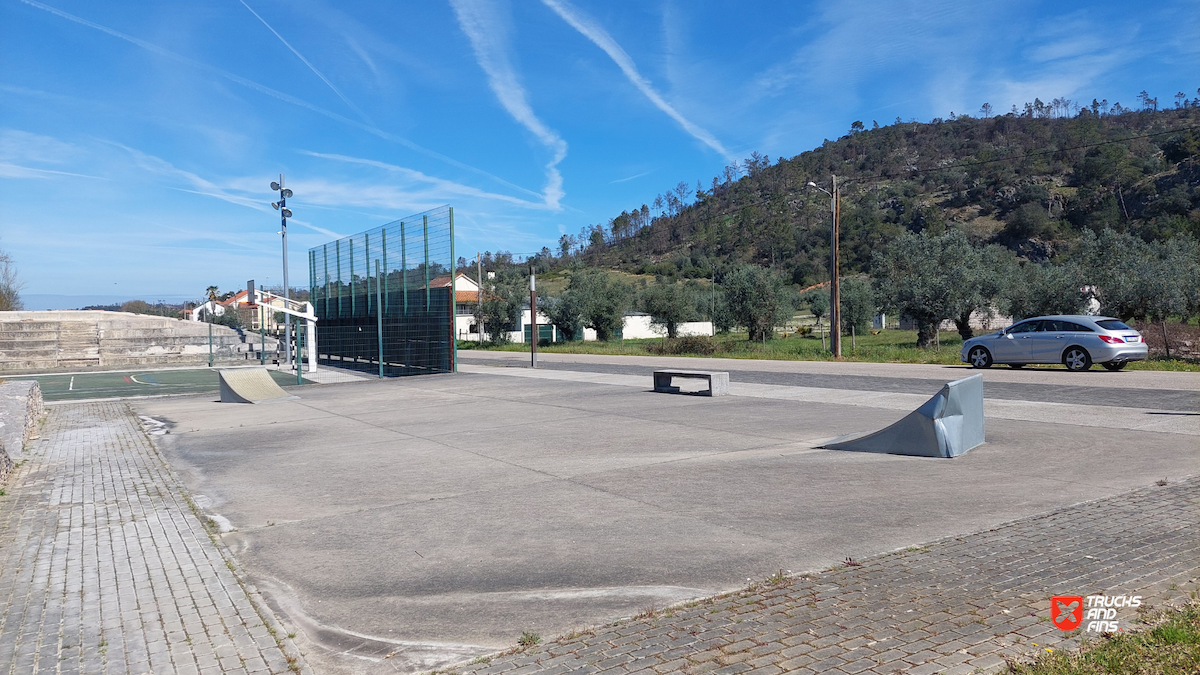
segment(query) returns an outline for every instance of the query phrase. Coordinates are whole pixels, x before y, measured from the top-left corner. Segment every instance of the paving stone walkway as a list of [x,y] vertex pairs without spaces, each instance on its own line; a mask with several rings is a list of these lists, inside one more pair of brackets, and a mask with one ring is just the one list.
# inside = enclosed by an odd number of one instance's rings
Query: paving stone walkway
[[[770,584],[568,636],[541,646],[455,669],[458,675],[590,673],[655,675],[667,673],[745,673],[954,675],[995,672],[1009,659],[1044,650],[1078,647],[1081,632],[1064,633],[1050,624],[1049,600],[1052,595],[1142,595],[1147,605],[1184,601],[1200,576],[1200,478],[1171,485],[1151,487],[1000,526],[992,530],[864,560],[823,573]],[[1119,610],[1122,621],[1136,617],[1133,610]]]
[[126,404],[114,402],[51,406],[48,423],[5,488],[0,507],[0,673],[159,674],[308,672],[306,667],[269,612],[260,616],[256,591],[241,585],[235,571],[189,506],[174,477]]

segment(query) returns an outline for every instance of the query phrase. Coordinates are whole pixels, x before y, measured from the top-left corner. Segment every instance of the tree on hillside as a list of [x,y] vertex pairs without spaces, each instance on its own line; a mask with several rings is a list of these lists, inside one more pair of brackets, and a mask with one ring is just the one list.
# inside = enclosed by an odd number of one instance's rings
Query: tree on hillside
[[762,340],[773,336],[775,327],[783,324],[793,313],[793,303],[781,277],[773,271],[757,266],[739,265],[726,275],[722,283],[726,302],[738,325],[746,327],[750,341]]
[[18,280],[15,265],[10,255],[0,249],[0,311],[13,311],[23,309],[24,305],[20,297],[19,292],[23,284]]
[[651,324],[667,331],[667,337],[675,339],[679,324],[695,319],[697,298],[692,288],[683,284],[666,281],[660,281],[649,286],[642,291],[638,300],[641,309],[651,316]]

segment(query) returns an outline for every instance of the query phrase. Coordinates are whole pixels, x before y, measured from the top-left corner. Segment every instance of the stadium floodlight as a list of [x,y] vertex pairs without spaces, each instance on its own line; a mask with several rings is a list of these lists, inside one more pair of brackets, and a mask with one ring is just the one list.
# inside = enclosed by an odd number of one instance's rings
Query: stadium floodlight
[[[290,296],[288,277],[287,224],[287,219],[292,217],[293,213],[286,205],[286,199],[293,196],[293,192],[284,186],[284,175],[280,173],[279,182],[272,181],[270,185],[271,189],[280,193],[280,200],[272,203],[273,208],[281,213],[281,224],[283,268],[283,295],[285,299],[285,306],[289,304]],[[286,360],[285,365],[291,365],[292,361],[291,342],[291,332],[292,326],[291,315],[285,312],[285,329],[284,340]],[[299,354],[297,354],[297,368],[300,372]]]

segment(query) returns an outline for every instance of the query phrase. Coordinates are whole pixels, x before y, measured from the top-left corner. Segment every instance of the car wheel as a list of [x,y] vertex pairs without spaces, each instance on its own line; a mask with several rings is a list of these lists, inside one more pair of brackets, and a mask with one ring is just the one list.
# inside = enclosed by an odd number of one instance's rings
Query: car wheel
[[1028,364],[1020,363],[1011,363],[1013,364],[1008,364],[1010,368],[1015,369],[1019,369],[1023,368]]
[[1088,370],[1092,366],[1092,361],[1089,353],[1084,349],[1078,346],[1068,347],[1063,354],[1062,362],[1071,372],[1080,372]]
[[1119,362],[1106,362],[1101,365],[1108,370],[1113,372],[1122,370],[1126,366],[1128,362],[1123,361]]
[[990,368],[993,363],[993,359],[989,351],[985,348],[981,346],[974,346],[968,353],[968,361],[973,368]]

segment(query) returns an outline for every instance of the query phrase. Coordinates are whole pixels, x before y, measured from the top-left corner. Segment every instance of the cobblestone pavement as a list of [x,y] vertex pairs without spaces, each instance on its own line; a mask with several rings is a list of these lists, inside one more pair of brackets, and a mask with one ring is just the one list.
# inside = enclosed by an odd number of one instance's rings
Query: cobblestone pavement
[[306,667],[269,612],[260,617],[256,591],[242,586],[234,570],[191,509],[172,474],[125,403],[114,402],[52,406],[47,425],[0,497],[0,666],[0,673],[161,674],[307,672]]
[[[597,673],[745,673],[953,675],[992,672],[1004,666],[1006,658],[1025,656],[1042,649],[1078,647],[1079,631],[1067,635],[1050,624],[1049,600],[1052,595],[1142,595],[1148,606],[1180,601],[1196,589],[1200,568],[1200,478],[1171,485],[1155,486],[1007,524],[992,530],[868,559],[815,575],[808,575],[669,609],[602,628],[586,630],[528,650],[504,655],[453,670],[456,674]],[[1131,610],[1120,610],[1119,619],[1135,618]]]

